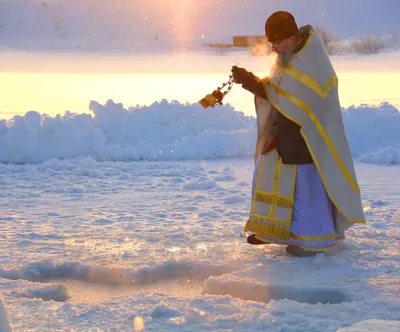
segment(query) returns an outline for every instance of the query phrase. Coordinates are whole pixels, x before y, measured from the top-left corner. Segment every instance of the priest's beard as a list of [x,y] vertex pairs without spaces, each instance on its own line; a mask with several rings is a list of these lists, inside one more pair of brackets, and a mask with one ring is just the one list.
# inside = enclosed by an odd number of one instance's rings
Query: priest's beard
[[277,68],[282,69],[283,69],[287,67],[293,55],[293,50],[288,50],[287,52],[281,53],[277,53],[276,62],[276,64]]

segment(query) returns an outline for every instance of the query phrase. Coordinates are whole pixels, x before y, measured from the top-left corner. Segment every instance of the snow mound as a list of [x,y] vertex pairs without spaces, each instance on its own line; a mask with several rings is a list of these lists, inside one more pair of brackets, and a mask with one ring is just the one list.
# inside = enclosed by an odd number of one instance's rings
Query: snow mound
[[155,308],[150,315],[152,319],[157,319],[163,317],[171,318],[172,317],[179,317],[183,314],[180,311],[176,310],[165,305],[160,305]]
[[[148,106],[126,109],[110,100],[104,106],[92,101],[90,107],[95,116],[87,114],[73,114],[67,111],[63,116],[58,115],[54,118],[31,111],[22,116],[15,116],[11,121],[0,120],[0,163],[37,163],[54,159],[76,158],[85,156],[102,161],[114,161],[147,160],[151,161],[170,160],[210,159],[246,156],[251,155],[255,142],[255,119],[234,111],[229,105],[206,111],[198,104],[189,105],[164,100]],[[81,165],[88,172],[95,172],[90,165]]]
[[381,164],[392,165],[396,164],[400,164],[400,149],[395,148],[391,147],[387,147],[380,150],[374,153],[371,153],[361,154],[358,160],[366,163]]
[[352,106],[342,112],[348,139],[354,156],[359,156],[361,161],[375,163],[381,163],[385,164],[390,163],[399,163],[400,143],[400,133],[398,129],[400,126],[400,112],[392,105],[385,102],[376,106],[363,104],[356,107]]
[[28,298],[32,299],[37,298],[43,299],[45,301],[51,301],[51,300],[59,302],[66,302],[69,298],[68,292],[66,287],[62,285],[58,285],[56,286],[49,286],[36,289],[30,289],[20,292],[13,294],[16,297],[21,297]]
[[[31,110],[23,116],[15,116],[12,120],[0,120],[0,163],[14,163],[21,164],[47,162],[42,167],[46,167],[51,175],[67,166],[56,160],[74,158],[84,158],[76,175],[101,178],[105,175],[95,168],[95,161],[128,161],[193,160],[248,157],[253,155],[256,138],[255,119],[235,110],[229,105],[204,110],[199,104],[183,104],[176,101],[169,102],[164,99],[149,106],[141,106],[125,109],[122,105],[109,100],[104,106],[92,100],[90,108],[94,115],[67,113],[53,117]],[[354,156],[365,162],[383,164],[400,164],[400,112],[387,102],[377,106],[363,105],[343,110],[343,117],[350,145]],[[228,169],[215,177],[215,181],[232,181],[236,178]],[[216,184],[201,182],[197,184],[188,184],[189,191],[194,186],[208,189]]]

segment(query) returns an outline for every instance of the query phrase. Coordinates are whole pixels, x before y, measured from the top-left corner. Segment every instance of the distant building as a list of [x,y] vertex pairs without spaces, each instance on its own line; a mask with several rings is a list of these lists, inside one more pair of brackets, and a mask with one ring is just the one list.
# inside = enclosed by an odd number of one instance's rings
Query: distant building
[[252,47],[258,44],[262,44],[266,43],[266,39],[265,36],[233,36],[233,46],[238,47]]

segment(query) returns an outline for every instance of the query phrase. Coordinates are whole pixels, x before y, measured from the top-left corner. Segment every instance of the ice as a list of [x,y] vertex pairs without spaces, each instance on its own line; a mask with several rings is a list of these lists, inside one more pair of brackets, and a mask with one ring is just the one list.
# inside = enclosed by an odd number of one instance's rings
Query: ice
[[[316,256],[302,259],[287,256],[283,247],[274,245],[248,246],[242,232],[251,203],[249,187],[241,184],[250,182],[254,158],[224,159],[201,161],[128,162],[98,161],[92,157],[66,160],[50,160],[42,164],[2,164],[0,180],[7,193],[0,203],[0,220],[2,224],[0,281],[3,299],[7,303],[8,317],[16,330],[45,329],[50,326],[54,329],[98,329],[132,330],[134,317],[140,317],[146,330],[228,330],[234,327],[239,331],[278,329],[291,332],[320,331],[335,332],[367,319],[396,320],[400,309],[398,279],[399,252],[396,245],[399,240],[397,216],[400,206],[398,191],[399,167],[355,163],[365,207],[369,209],[368,224],[353,227],[346,235],[347,239],[337,247]],[[104,178],[75,175],[74,170],[84,168],[104,173]],[[235,180],[218,182],[217,188],[213,177],[223,173],[235,174]],[[69,297],[65,302],[54,301],[63,289]],[[185,182],[163,182],[179,174]],[[46,174],[49,165],[57,174]],[[128,180],[117,180],[121,174],[127,175]],[[192,183],[200,185],[190,189],[184,186]],[[200,184],[214,183],[210,189]],[[65,286],[56,292],[56,286]]]

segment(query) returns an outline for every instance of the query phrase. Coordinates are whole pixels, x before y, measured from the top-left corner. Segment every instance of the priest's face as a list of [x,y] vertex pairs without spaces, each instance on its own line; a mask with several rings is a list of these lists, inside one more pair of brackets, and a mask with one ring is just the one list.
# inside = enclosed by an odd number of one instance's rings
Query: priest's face
[[283,40],[272,43],[270,43],[270,44],[272,51],[273,51],[278,54],[285,53],[289,50],[290,50],[292,46],[290,45],[292,44],[291,41],[292,37],[291,37]]
[[287,66],[292,57],[293,53],[293,37],[292,37],[279,41],[275,43],[271,43],[271,47],[273,51],[277,54],[277,61],[278,67],[282,68]]

